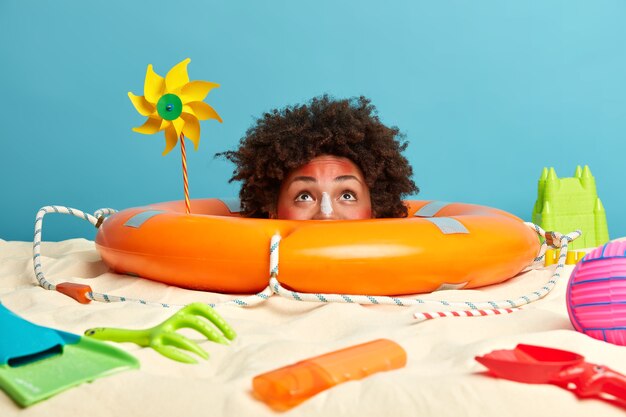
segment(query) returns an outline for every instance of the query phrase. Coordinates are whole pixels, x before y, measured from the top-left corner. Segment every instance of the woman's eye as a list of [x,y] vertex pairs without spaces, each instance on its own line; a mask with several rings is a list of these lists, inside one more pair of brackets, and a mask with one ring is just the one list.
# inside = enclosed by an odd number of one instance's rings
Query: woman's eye
[[356,195],[350,192],[343,192],[341,196],[341,200],[346,201],[356,201]]
[[312,196],[308,193],[304,192],[306,193],[301,193],[296,197],[295,201],[300,202],[306,202],[311,201],[313,200]]

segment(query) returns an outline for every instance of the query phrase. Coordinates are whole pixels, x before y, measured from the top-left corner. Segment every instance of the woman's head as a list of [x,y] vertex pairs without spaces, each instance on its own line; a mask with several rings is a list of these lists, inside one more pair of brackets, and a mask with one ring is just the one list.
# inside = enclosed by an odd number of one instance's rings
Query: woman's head
[[348,220],[372,218],[371,196],[363,174],[357,165],[348,159],[331,155],[323,155],[316,157],[302,166],[291,171],[281,184],[275,215],[271,213],[271,217],[282,219],[307,220]]
[[[402,153],[408,144],[398,140],[401,136],[397,128],[384,126],[377,117],[375,108],[367,98],[333,100],[325,95],[302,105],[290,106],[264,114],[245,134],[237,150],[220,153],[236,165],[231,181],[242,181],[240,196],[243,216],[250,217],[297,218],[321,218],[405,217],[407,210],[402,201],[402,196],[419,191],[411,179],[412,169]],[[313,201],[317,206],[317,214],[303,214]]]

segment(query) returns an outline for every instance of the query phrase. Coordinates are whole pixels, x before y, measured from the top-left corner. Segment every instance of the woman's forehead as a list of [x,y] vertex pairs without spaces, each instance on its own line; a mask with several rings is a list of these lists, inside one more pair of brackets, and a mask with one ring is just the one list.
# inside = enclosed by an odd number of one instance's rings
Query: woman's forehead
[[316,180],[334,180],[340,177],[354,176],[358,180],[363,181],[363,174],[356,164],[349,159],[344,157],[340,157],[332,155],[323,155],[315,158],[303,165],[293,170],[287,177],[287,181],[292,181],[295,179],[305,180],[307,178],[312,178]]

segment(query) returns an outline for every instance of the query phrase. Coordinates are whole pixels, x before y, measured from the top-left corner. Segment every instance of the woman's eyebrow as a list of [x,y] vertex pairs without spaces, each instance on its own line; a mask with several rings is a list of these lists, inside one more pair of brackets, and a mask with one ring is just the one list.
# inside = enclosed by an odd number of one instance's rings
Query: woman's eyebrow
[[308,176],[296,176],[298,177],[294,177],[291,182],[301,181],[303,182],[314,183],[318,181],[313,177],[309,176]]
[[360,183],[362,183],[356,176],[352,175],[343,175],[336,177],[334,180],[334,182],[341,182],[349,180],[355,180]]

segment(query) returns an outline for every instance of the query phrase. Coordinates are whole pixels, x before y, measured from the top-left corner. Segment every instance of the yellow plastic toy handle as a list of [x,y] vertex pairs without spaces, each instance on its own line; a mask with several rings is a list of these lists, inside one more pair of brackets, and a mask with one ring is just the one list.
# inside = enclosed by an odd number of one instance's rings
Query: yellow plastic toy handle
[[286,410],[317,394],[335,385],[351,380],[358,380],[377,372],[392,370],[405,366],[407,358],[404,349],[396,343],[387,339],[379,339],[370,342],[354,346],[305,360],[285,367],[256,376],[253,380],[253,391],[257,397],[276,410]]

